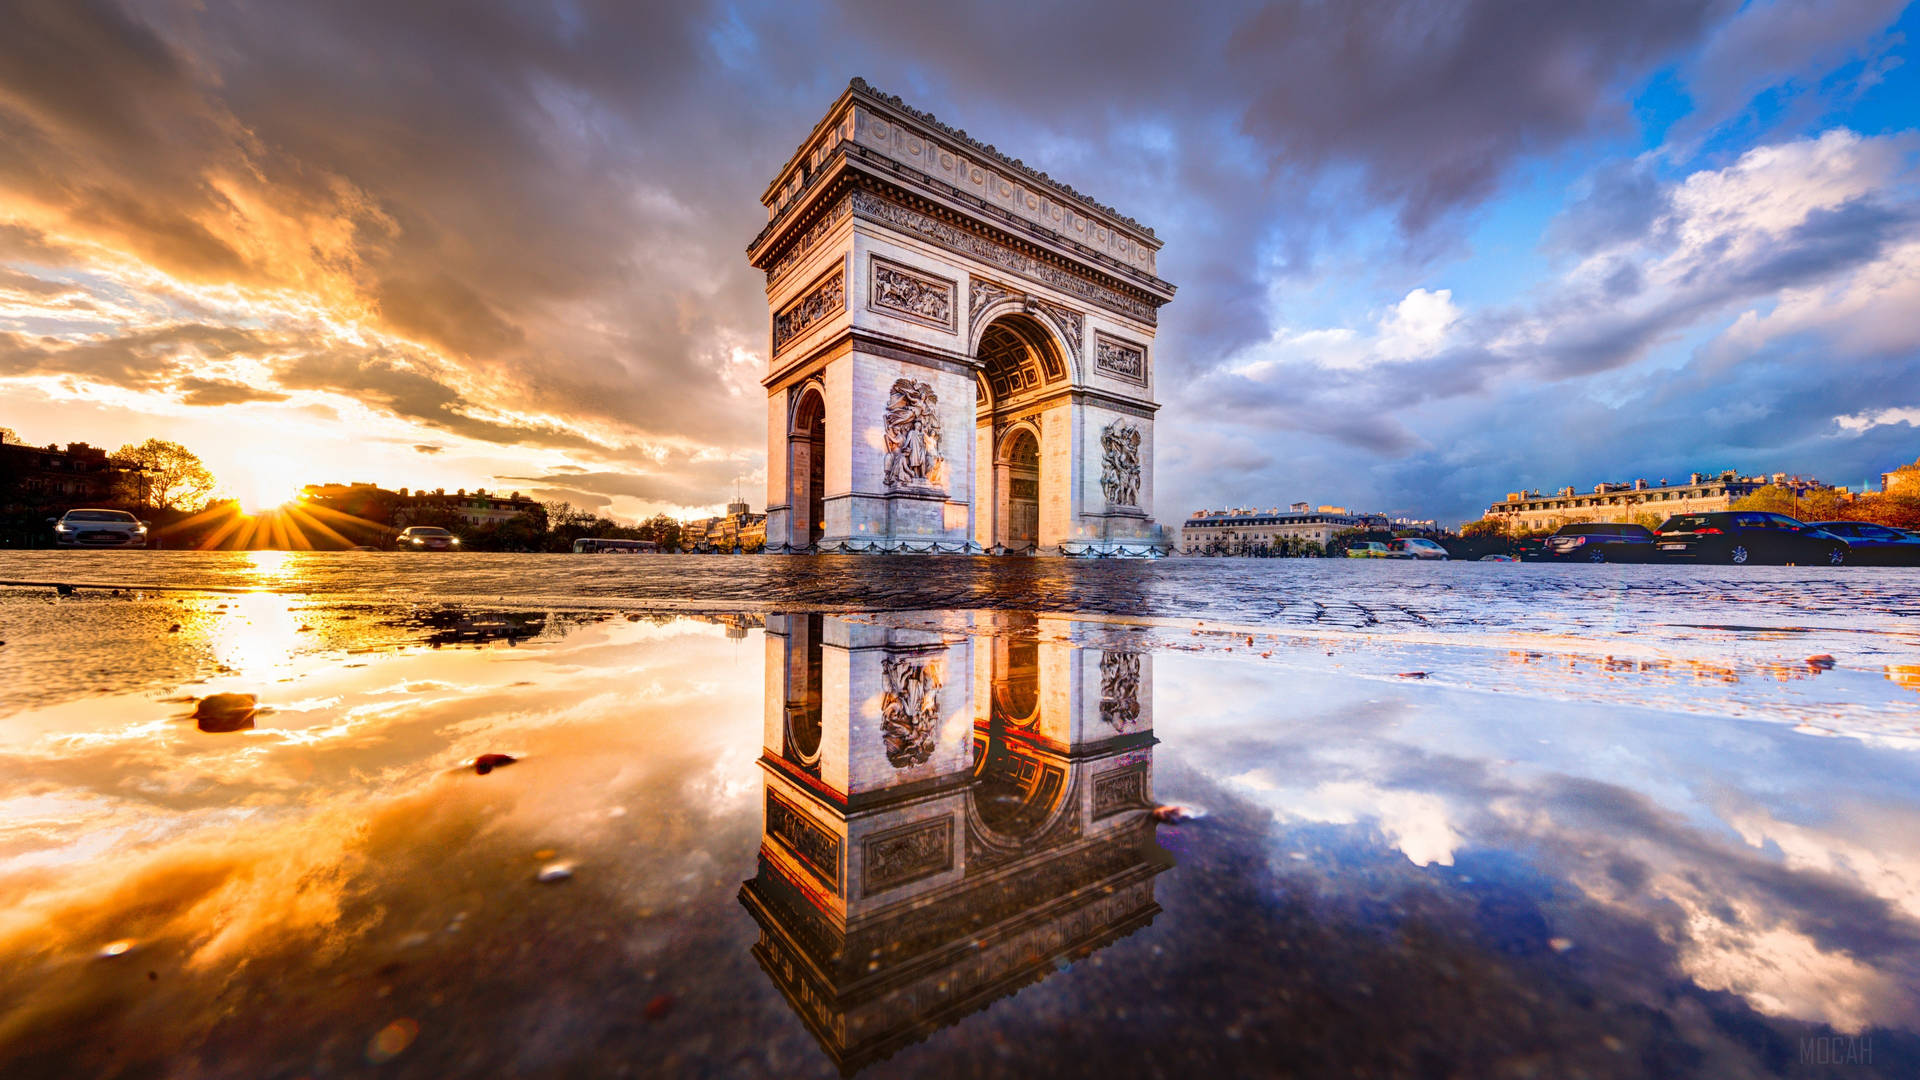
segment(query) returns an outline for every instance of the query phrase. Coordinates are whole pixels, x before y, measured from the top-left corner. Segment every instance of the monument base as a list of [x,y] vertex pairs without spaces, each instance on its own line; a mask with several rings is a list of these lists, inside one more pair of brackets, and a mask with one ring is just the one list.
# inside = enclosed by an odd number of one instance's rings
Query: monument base
[[855,537],[823,540],[812,553],[827,554],[944,554],[977,555],[986,553],[977,542],[944,540],[933,538],[909,537]]
[[1044,549],[1039,553],[1071,557],[1104,558],[1160,558],[1169,556],[1172,552],[1171,541],[1162,540],[1115,540],[1065,541],[1053,550]]

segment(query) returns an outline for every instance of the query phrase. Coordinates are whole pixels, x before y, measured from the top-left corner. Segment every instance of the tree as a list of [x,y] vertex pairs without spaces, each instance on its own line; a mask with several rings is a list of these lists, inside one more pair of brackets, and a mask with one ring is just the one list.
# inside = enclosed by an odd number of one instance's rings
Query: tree
[[148,499],[156,508],[193,510],[205,503],[215,488],[215,478],[197,456],[179,443],[150,437],[143,444],[124,446],[113,455],[113,460],[124,467],[141,471],[146,476]]
[[679,549],[681,537],[681,523],[663,513],[640,523],[637,528],[640,539],[654,541],[661,552],[673,552]]
[[1864,495],[1855,500],[1847,517],[1891,527],[1912,529],[1920,528],[1920,493],[1885,493]]
[[22,444],[23,440],[16,430],[5,426],[0,426],[0,443],[13,444]]
[[1734,502],[1730,508],[1734,510],[1774,513],[1791,516],[1804,521],[1831,520],[1847,516],[1849,508],[1847,499],[1837,489],[1823,488],[1802,491],[1797,495],[1790,486],[1769,484]]

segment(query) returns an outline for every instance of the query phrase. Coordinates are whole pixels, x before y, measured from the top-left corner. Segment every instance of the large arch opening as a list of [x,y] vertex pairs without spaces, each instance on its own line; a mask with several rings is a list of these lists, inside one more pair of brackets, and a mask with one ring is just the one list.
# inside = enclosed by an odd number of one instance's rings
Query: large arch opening
[[976,534],[985,548],[1016,553],[1032,552],[1048,542],[1042,520],[1043,485],[1058,478],[1043,477],[1041,433],[1046,402],[1072,386],[1068,364],[1052,333],[1032,315],[1015,312],[994,319],[983,331],[975,354],[981,363],[977,389],[978,424],[982,432],[981,468],[977,486],[981,526]]
[[791,546],[804,549],[817,545],[824,534],[824,479],[826,454],[825,401],[818,388],[810,386],[803,392],[796,410],[789,438],[789,474],[793,488],[792,507]]

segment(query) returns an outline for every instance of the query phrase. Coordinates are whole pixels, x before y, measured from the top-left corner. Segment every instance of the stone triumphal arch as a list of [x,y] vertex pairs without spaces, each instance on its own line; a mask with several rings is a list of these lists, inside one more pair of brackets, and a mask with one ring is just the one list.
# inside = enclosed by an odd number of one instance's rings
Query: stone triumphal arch
[[854,79],[762,196],[770,220],[749,248],[750,262],[765,273],[770,309],[767,546],[776,551],[1032,552],[1077,555],[1149,555],[1167,551],[1163,531],[1152,521],[1154,387],[1152,353],[1158,310],[1175,291],[1154,273],[1159,242],[1150,229]]

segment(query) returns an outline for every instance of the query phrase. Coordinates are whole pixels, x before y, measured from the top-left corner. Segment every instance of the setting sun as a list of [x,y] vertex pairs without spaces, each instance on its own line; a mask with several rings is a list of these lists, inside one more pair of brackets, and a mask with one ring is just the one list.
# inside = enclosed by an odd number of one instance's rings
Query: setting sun
[[232,480],[235,492],[243,510],[250,514],[259,514],[281,508],[298,500],[302,487],[295,465],[279,461],[259,461],[246,467]]

